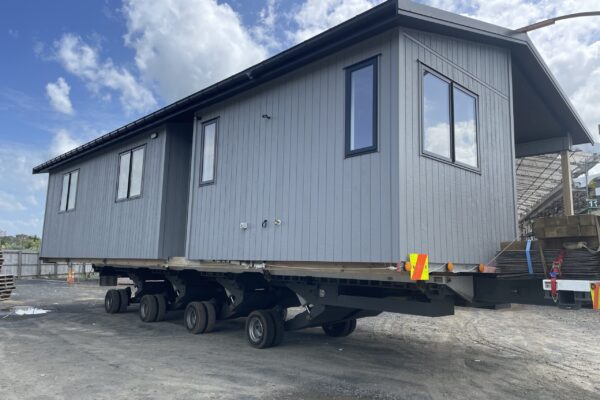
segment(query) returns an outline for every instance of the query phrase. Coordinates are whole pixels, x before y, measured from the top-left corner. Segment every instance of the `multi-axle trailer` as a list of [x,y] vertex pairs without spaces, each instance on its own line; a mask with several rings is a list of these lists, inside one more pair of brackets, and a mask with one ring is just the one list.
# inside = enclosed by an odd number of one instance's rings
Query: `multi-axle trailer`
[[[347,336],[354,331],[358,319],[377,315],[383,312],[390,312],[435,317],[452,315],[456,306],[487,308],[505,307],[509,303],[548,304],[538,279],[501,279],[493,273],[469,272],[457,272],[452,265],[430,266],[429,276],[424,280],[411,279],[410,262],[393,265],[378,264],[274,263],[191,262],[180,258],[160,261],[120,260],[76,260],[91,263],[99,274],[101,286],[116,286],[118,277],[130,278],[135,288],[108,289],[105,299],[105,308],[107,313],[118,313],[126,311],[129,305],[139,303],[139,316],[143,322],[160,322],[170,310],[184,310],[184,324],[188,331],[195,334],[212,332],[216,321],[246,317],[245,333],[249,343],[256,348],[272,347],[281,343],[285,331],[321,326],[327,335],[337,337]],[[302,307],[304,311],[288,319],[287,310],[292,307]]]

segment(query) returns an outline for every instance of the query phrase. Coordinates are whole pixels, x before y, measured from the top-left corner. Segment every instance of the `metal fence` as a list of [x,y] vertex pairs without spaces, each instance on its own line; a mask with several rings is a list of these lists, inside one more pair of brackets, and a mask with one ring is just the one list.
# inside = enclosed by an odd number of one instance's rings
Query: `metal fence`
[[[4,261],[1,272],[2,275],[12,275],[19,279],[24,278],[47,277],[65,277],[68,273],[69,267],[69,263],[42,263],[38,252],[15,250],[2,250]],[[72,263],[73,272],[77,275],[86,275],[93,272],[92,264],[80,264]]]

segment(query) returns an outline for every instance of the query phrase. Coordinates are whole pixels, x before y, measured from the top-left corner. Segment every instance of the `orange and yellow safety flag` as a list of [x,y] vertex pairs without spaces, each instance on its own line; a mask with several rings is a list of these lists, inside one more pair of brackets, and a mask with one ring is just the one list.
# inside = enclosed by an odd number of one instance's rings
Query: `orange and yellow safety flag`
[[600,282],[596,282],[591,284],[591,292],[592,306],[594,310],[598,310],[600,309],[599,305],[600,301]]
[[420,254],[414,253],[409,255],[410,265],[410,279],[415,281],[422,280],[429,280],[428,259],[428,254]]

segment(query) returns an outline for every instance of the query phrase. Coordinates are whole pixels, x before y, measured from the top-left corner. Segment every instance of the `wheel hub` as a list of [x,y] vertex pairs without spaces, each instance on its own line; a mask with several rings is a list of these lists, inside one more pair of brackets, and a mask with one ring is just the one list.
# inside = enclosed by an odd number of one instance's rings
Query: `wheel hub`
[[250,323],[249,332],[250,337],[252,341],[257,342],[259,342],[262,338],[264,334],[264,327],[262,323],[258,318],[254,318]]

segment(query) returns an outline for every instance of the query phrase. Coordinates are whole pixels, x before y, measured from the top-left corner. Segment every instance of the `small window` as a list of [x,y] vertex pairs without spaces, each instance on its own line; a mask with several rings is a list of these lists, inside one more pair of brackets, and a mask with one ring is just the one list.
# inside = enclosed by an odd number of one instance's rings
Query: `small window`
[[60,206],[60,212],[70,211],[75,209],[78,181],[78,175],[80,171],[76,170],[63,175],[62,190]]
[[125,200],[140,197],[142,193],[142,186],[143,170],[145,147],[140,147],[120,154],[119,159],[118,188],[117,186],[117,200]]
[[213,120],[203,123],[202,122],[201,141],[202,150],[201,171],[201,179],[200,184],[203,185],[213,183],[215,179],[216,144],[217,138],[218,120]]
[[454,82],[439,75],[430,70],[424,68],[423,72],[422,93],[422,143],[423,153],[457,164],[476,169],[479,167],[478,160],[477,127],[477,97],[459,86]]
[[346,68],[346,75],[346,156],[350,156],[372,152],[377,150],[377,101],[378,93],[377,70],[377,57]]

